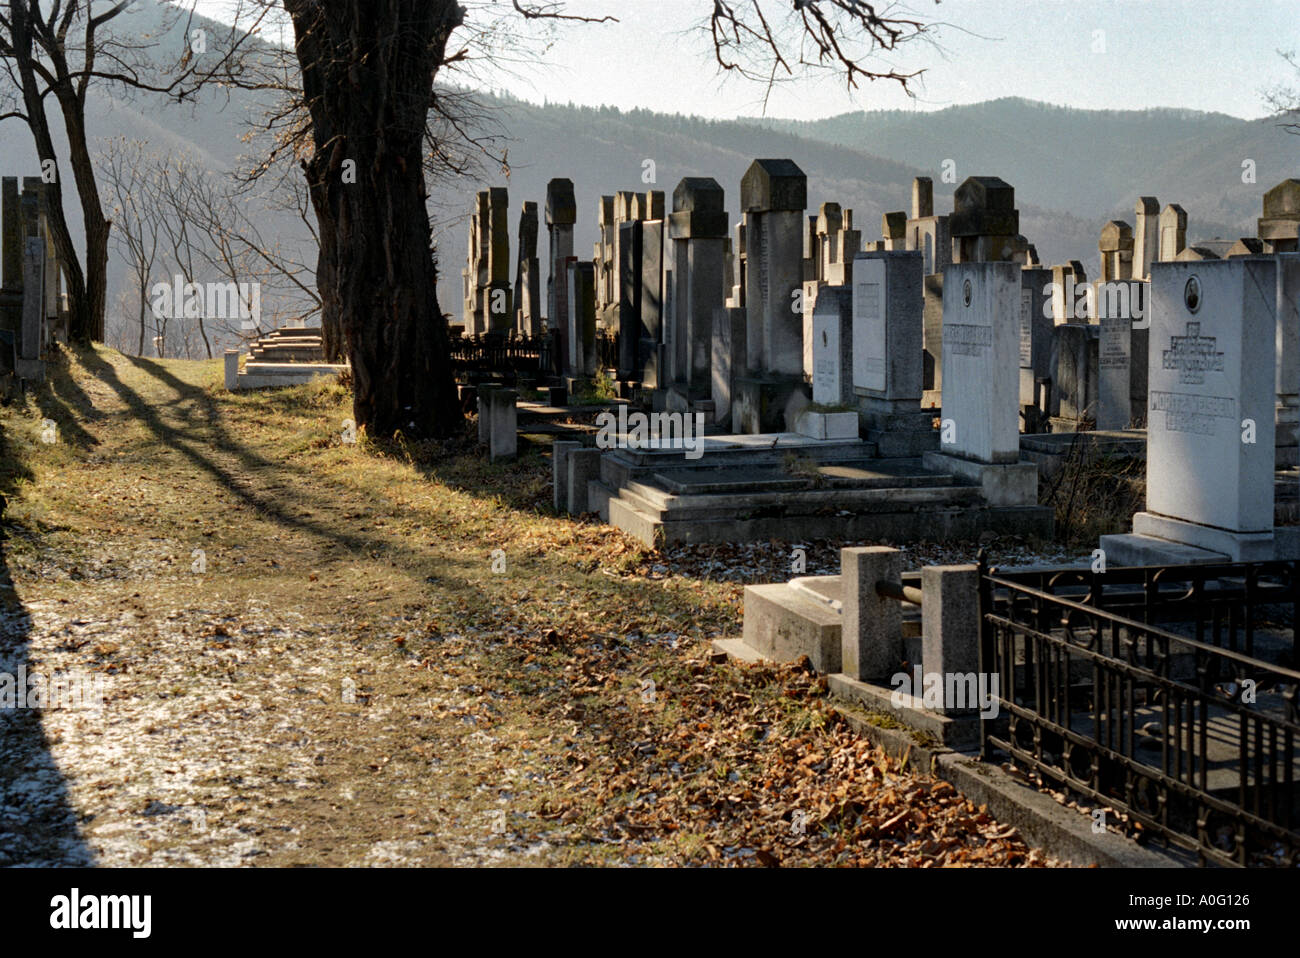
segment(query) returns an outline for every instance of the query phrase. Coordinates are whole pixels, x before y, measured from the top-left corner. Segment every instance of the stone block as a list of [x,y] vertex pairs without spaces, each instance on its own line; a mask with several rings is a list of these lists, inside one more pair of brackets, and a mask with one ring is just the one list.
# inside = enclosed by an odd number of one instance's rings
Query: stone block
[[595,448],[580,448],[570,453],[567,474],[567,511],[573,515],[582,515],[594,510],[590,507],[589,488],[591,483],[600,478],[600,466],[602,450]]
[[[979,569],[975,564],[945,566],[927,566],[922,568],[922,644],[921,663],[924,673],[944,675],[978,675],[980,667],[979,656],[980,627],[979,600]],[[950,702],[939,711],[948,714],[973,711],[974,704],[967,695],[967,708],[959,709]]]
[[886,679],[900,668],[903,656],[900,605],[895,599],[880,597],[875,586],[880,581],[895,583],[901,582],[902,564],[900,550],[884,547],[859,547],[841,549],[842,612],[841,669],[848,677],[864,681]]
[[553,507],[557,513],[568,513],[569,489],[569,458],[572,452],[582,448],[582,443],[577,441],[557,440],[552,443]]
[[743,176],[741,184],[741,208],[743,212],[792,211],[803,212],[807,207],[807,177],[794,161],[787,159],[756,159]]
[[489,451],[490,461],[512,460],[517,454],[517,408],[518,392],[514,389],[500,388],[487,393],[489,421],[488,429]]

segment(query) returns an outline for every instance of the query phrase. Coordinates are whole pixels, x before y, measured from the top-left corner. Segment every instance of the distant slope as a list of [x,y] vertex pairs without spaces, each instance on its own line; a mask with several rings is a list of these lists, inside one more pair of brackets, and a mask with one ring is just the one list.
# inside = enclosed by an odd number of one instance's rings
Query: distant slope
[[[882,213],[909,209],[912,178],[932,172],[902,161],[744,121],[714,121],[640,111],[494,102],[498,118],[511,132],[510,175],[452,185],[449,192],[460,193],[459,208],[469,214],[474,190],[490,185],[506,185],[510,191],[512,230],[522,201],[529,199],[544,203],[546,182],[556,176],[574,180],[579,216],[575,239],[577,254],[588,257],[597,236],[596,211],[599,196],[621,190],[663,189],[669,196],[682,177],[711,175],[724,187],[733,227],[738,218],[740,178],[755,157],[788,157],[796,161],[809,177],[809,213],[814,214],[822,201],[834,201],[854,211],[854,223],[867,239],[879,239]],[[1096,239],[1106,216],[1078,217],[1027,197],[1019,200],[1023,231],[1038,247],[1041,257],[1052,262],[1096,256]],[[440,233],[444,273],[450,269],[458,285],[465,249],[465,216],[444,223]],[[943,184],[935,173],[936,208],[940,213],[951,210],[953,184]],[[456,298],[443,300],[445,310],[451,311],[461,295],[445,275],[439,291],[449,290]],[[969,172],[1000,174],[1017,186],[1015,173],[992,166]],[[642,183],[644,161],[654,160],[655,183]],[[455,210],[455,198],[445,195],[439,204]]]
[[[1048,105],[1016,97],[925,113],[892,111],[852,113],[817,121],[754,121],[755,125],[846,146],[923,167],[937,175],[945,158],[955,160],[958,180],[973,172],[993,171],[1013,184],[1022,203],[1067,211],[1088,219],[1131,218],[1136,197],[1147,194],[1182,205],[1189,213],[1191,234],[1198,238],[1251,234],[1263,191],[1287,177],[1300,174],[1300,139],[1283,132],[1272,120],[1247,121],[1224,115],[1182,110],[1090,111]],[[1242,162],[1254,160],[1257,183],[1242,183]]]

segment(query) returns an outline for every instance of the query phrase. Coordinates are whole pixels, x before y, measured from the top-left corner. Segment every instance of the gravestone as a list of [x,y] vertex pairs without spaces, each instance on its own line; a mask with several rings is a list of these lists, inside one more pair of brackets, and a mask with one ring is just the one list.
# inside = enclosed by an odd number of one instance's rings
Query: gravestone
[[858,439],[859,423],[857,412],[851,407],[853,400],[853,291],[847,286],[826,286],[821,290],[812,318],[812,341],[813,365],[812,388],[814,406],[805,410],[797,417],[796,432],[815,439]]
[[1273,558],[1275,380],[1258,372],[1275,366],[1276,263],[1266,258],[1156,264],[1152,266],[1147,441],[1147,509],[1134,515],[1133,536],[1103,536],[1102,545],[1111,564],[1157,564],[1170,561],[1259,560]]
[[978,483],[988,504],[995,506],[1035,505],[1037,498],[1037,466],[1019,461],[1018,364],[1019,342],[1020,266],[1006,262],[953,263],[944,270],[943,395],[940,452],[924,453],[925,468],[953,474]]
[[1277,267],[1276,314],[1276,401],[1275,424],[1275,463],[1277,467],[1294,466],[1300,461],[1300,384],[1300,253],[1280,253],[1275,256]]
[[1133,278],[1141,280],[1148,280],[1151,262],[1158,260],[1159,240],[1159,203],[1157,197],[1143,196],[1136,201],[1135,214],[1133,266]]
[[640,320],[637,363],[639,374],[638,378],[647,388],[658,388],[665,385],[659,362],[662,333],[665,224],[663,220],[648,220],[641,223],[640,294]]
[[907,222],[907,249],[921,252],[923,260],[923,275],[941,274],[942,270],[951,260],[952,244],[949,229],[949,216],[934,216],[932,179],[928,177],[918,177],[913,179],[911,215]]
[[598,324],[603,328],[612,328],[617,322],[607,320],[608,312],[618,297],[613,287],[615,238],[616,228],[614,221],[614,195],[605,195],[600,198],[598,209],[598,222],[599,240],[593,247],[596,284],[596,301]]
[[952,239],[953,261],[959,263],[1009,261],[1017,248],[1016,239],[1019,235],[1019,216],[1015,204],[1014,188],[1000,178],[991,176],[971,176],[959,185],[954,194],[954,210],[949,219],[948,228]]
[[1300,179],[1291,178],[1283,181],[1265,193],[1262,203],[1262,215],[1257,224],[1258,237],[1266,244],[1266,252],[1297,252],[1297,238],[1300,234]]
[[621,382],[640,382],[641,370],[638,361],[638,348],[641,319],[641,292],[642,222],[628,219],[618,224],[618,257],[617,278],[621,292],[617,303],[618,331],[619,339],[617,377]]
[[540,268],[537,252],[537,246],[539,225],[537,203],[527,200],[522,207],[518,231],[519,237],[514,294],[515,328],[520,336],[541,336]]
[[1132,418],[1131,397],[1131,381],[1133,322],[1123,317],[1107,318],[1100,319],[1098,355],[1098,398],[1096,424],[1098,430],[1121,430],[1129,428]]
[[1187,213],[1182,207],[1176,204],[1168,204],[1159,216],[1159,261],[1165,262],[1174,261],[1186,247]]
[[514,315],[511,299],[508,220],[508,191],[504,188],[494,187],[476,194],[474,212],[471,216],[467,268],[462,272],[464,297],[464,326],[474,335],[492,332],[504,335],[509,331]]
[[1070,432],[1095,426],[1097,411],[1100,326],[1085,322],[1067,322],[1054,327],[1054,369],[1053,412],[1051,422],[1053,432]]
[[571,396],[579,391],[580,381],[587,380],[597,373],[595,270],[594,262],[574,261],[568,271],[568,286],[567,297],[569,312],[566,332],[568,391]]
[[746,344],[747,320],[747,310],[737,307],[721,307],[714,310],[714,323],[711,341],[712,358],[711,369],[711,397],[714,404],[715,423],[723,427],[729,426],[732,414],[732,400],[735,390],[735,380],[744,374],[747,355]]
[[1105,282],[1129,280],[1132,275],[1135,241],[1132,227],[1122,220],[1111,220],[1103,227],[1099,241],[1100,281]]
[[882,218],[882,234],[885,251],[902,251],[906,249],[907,227],[907,214],[901,211],[883,213]]
[[802,319],[794,310],[794,292],[802,287],[802,224],[806,202],[806,175],[789,159],[761,160],[753,162],[742,180],[741,208],[747,213],[747,241],[749,265],[745,297],[749,315],[748,366],[752,374],[770,373],[796,375],[802,374]]
[[684,411],[695,401],[712,398],[713,384],[710,370],[715,311],[725,305],[725,244],[729,227],[723,188],[714,179],[690,177],[680,181],[673,193],[673,210],[669,222],[669,266],[672,279],[672,331],[664,340],[672,342],[669,360],[671,372],[670,405]]
[[2,233],[3,267],[3,285],[5,289],[16,290],[22,287],[22,261],[24,253],[22,240],[21,219],[19,202],[18,181],[16,177],[4,177],[0,182],[0,200],[2,212],[0,216],[0,229]]
[[819,307],[813,313],[813,403],[826,406],[849,406],[854,400],[853,337],[853,289],[841,286],[827,286],[819,300]]
[[747,375],[736,380],[732,406],[732,432],[770,432],[790,429],[795,408],[808,400],[803,377],[803,317],[796,298],[803,281],[803,239],[807,178],[793,161],[786,159],[761,159],[753,162],[741,181],[741,207],[747,215],[746,244]]
[[23,295],[20,333],[17,352],[19,375],[25,378],[39,378],[23,372],[26,363],[37,363],[41,357],[43,320],[42,294],[44,283],[46,247],[44,237],[27,235],[24,245],[23,274]]
[[1053,279],[1052,271],[1044,268],[1021,269],[1020,318],[1018,352],[1019,370],[1019,401],[1022,408],[1031,407],[1037,412],[1025,415],[1025,427],[1027,432],[1039,431],[1040,419],[1049,414],[1048,399],[1043,392],[1051,386],[1039,385],[1052,377],[1050,362],[1052,353],[1053,321],[1051,306],[1050,285]]
[[923,384],[926,395],[925,400],[927,405],[937,405],[942,387],[942,335],[943,313],[943,271],[926,274],[923,283]]
[[852,293],[852,388],[862,423],[881,456],[915,456],[935,447],[930,414],[921,410],[923,387],[923,318],[922,311],[923,257],[919,251],[871,251],[857,254],[854,263]]
[[547,319],[552,329],[562,329],[566,326],[568,314],[568,281],[566,270],[568,262],[573,256],[573,235],[577,217],[573,183],[569,179],[555,178],[548,183],[545,213],[549,240],[547,286]]

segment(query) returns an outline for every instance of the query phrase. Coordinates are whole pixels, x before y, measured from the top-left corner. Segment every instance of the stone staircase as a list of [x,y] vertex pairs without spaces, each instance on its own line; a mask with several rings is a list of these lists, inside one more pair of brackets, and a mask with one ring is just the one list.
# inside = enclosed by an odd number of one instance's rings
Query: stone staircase
[[305,328],[283,327],[257,339],[249,348],[248,362],[260,364],[311,363],[325,363],[321,332],[320,328]]
[[238,370],[238,354],[232,358],[233,351],[227,351],[225,379],[227,388],[232,390],[296,385],[308,381],[318,375],[328,375],[340,373],[349,367],[345,364],[332,364],[325,362],[320,328],[282,327],[256,340],[250,347],[242,371]]
[[648,545],[826,538],[908,541],[974,537],[985,531],[1050,536],[1051,510],[1036,506],[992,508],[985,503],[980,489],[954,477],[925,469],[919,458],[877,458],[874,444],[859,440],[821,441],[784,433],[708,438],[698,460],[686,459],[681,449],[623,449],[607,451],[601,458],[600,477],[588,483],[588,503],[602,518]]

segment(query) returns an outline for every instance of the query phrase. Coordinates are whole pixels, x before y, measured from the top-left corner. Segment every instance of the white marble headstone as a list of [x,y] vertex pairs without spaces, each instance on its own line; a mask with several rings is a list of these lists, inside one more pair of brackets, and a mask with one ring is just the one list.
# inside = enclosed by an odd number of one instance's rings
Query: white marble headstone
[[853,291],[853,381],[855,387],[885,392],[887,383],[886,326],[886,304],[887,300],[886,265],[884,259],[863,259],[855,260]]

